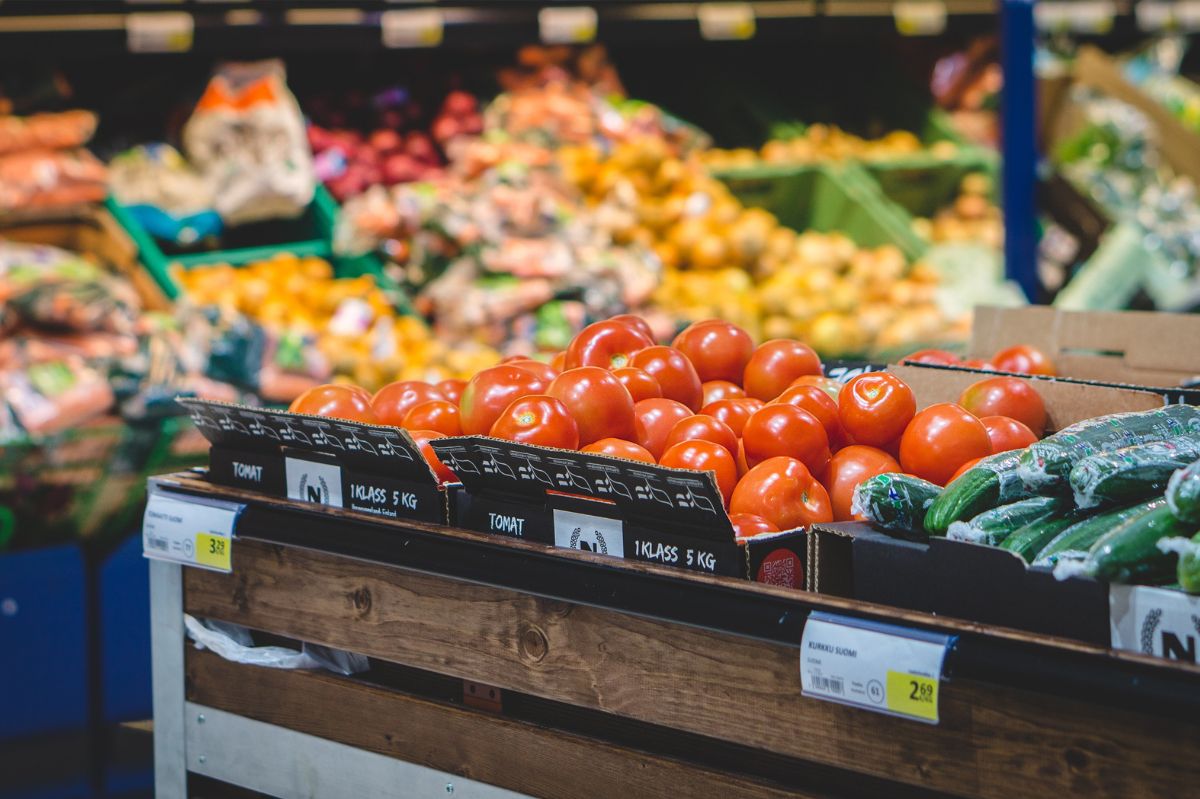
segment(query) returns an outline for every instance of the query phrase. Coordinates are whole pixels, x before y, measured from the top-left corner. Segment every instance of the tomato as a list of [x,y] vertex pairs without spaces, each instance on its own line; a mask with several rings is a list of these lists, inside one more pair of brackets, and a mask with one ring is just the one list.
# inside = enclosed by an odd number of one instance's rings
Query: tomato
[[514,399],[524,396],[544,393],[548,385],[533,373],[510,364],[502,364],[482,370],[469,379],[460,401],[460,422],[465,435],[487,435],[496,420]]
[[435,384],[435,388],[442,393],[447,400],[456,404],[460,402],[462,393],[465,388],[467,381],[459,379],[447,379]]
[[527,358],[514,360],[509,362],[510,365],[530,371],[548,384],[551,381],[559,374],[550,364]]
[[852,445],[842,449],[833,455],[823,481],[831,498],[834,521],[847,521],[853,518],[863,519],[850,514],[854,489],[861,482],[870,477],[885,473],[902,471],[900,465],[890,454],[876,448],[863,445]]
[[713,380],[702,383],[702,407],[722,399],[739,398],[745,398],[745,391],[737,384],[724,380]]
[[1029,427],[1017,420],[1008,417],[995,415],[983,417],[980,420],[986,429],[991,445],[993,453],[997,453],[1024,448],[1037,441],[1038,437],[1031,431]]
[[671,429],[678,421],[693,415],[690,409],[676,401],[664,398],[653,398],[637,402],[634,407],[635,434],[633,440],[652,454],[656,459],[660,457],[665,448],[664,444]]
[[314,387],[299,395],[289,406],[289,412],[299,413],[373,424],[391,424],[391,422],[381,422],[373,411],[370,401],[366,399],[363,390],[354,386],[327,384]]
[[626,388],[635,402],[650,398],[662,397],[662,391],[657,381],[644,370],[633,367],[623,367],[612,370],[612,374]]
[[630,365],[643,369],[658,381],[665,398],[672,399],[682,403],[694,412],[701,408],[703,395],[701,382],[691,362],[679,351],[671,347],[656,345],[644,349],[634,354]]
[[972,468],[982,460],[982,458],[975,458],[966,462],[961,466],[958,469],[951,477],[947,484],[948,485],[956,480],[967,471]]
[[563,371],[584,366],[593,366],[607,369],[628,366],[633,353],[653,345],[651,338],[618,321],[607,320],[588,325],[571,340],[564,357]]
[[550,358],[549,364],[558,374],[565,370],[565,365],[566,351],[560,351]]
[[544,395],[530,395],[514,399],[496,420],[489,433],[493,437],[528,444],[567,449],[577,449],[579,445],[579,427],[564,403],[550,396]]
[[947,351],[939,349],[922,349],[906,356],[900,360],[900,364],[914,364],[919,363],[941,365],[959,365],[959,358],[955,355]]
[[641,334],[653,343],[655,338],[653,330],[647,322],[641,317],[631,314],[622,314],[611,317],[609,321],[617,322],[623,324],[628,327]]
[[403,426],[403,420],[410,409],[419,404],[433,400],[443,400],[447,398],[437,387],[423,381],[398,381],[389,384],[380,389],[373,397],[370,404],[381,424]]
[[750,469],[740,480],[733,492],[730,503],[730,514],[748,513],[762,517],[782,531],[834,520],[828,494],[803,463],[793,458],[780,456],[768,459]]
[[408,411],[401,426],[407,429],[431,430],[443,433],[448,436],[457,436],[462,435],[461,421],[461,413],[458,405],[448,400],[431,400],[415,406]]
[[983,359],[967,359],[960,362],[959,366],[986,371],[997,371],[996,367],[991,363]]
[[613,438],[604,438],[582,447],[582,452],[613,456],[651,464],[655,464],[656,460],[650,452],[640,445],[623,439]]
[[729,426],[736,436],[740,436],[746,422],[754,412],[764,405],[760,400],[749,398],[722,399],[706,405],[701,409],[701,413],[715,418]]
[[739,479],[749,471],[749,466],[746,460],[744,440],[740,438],[738,440],[738,451],[736,460],[737,462]]
[[707,440],[719,444],[729,450],[731,455],[736,458],[737,452],[738,437],[729,426],[711,416],[701,414],[697,414],[678,421],[671,429],[664,443],[664,448],[669,448],[677,443],[692,440]]
[[978,417],[993,416],[1007,416],[1023,423],[1036,435],[1040,436],[1044,433],[1046,422],[1046,411],[1043,399],[1031,381],[1022,378],[998,376],[978,381],[964,390],[958,400],[959,404]]
[[807,411],[817,418],[825,429],[830,448],[835,451],[845,444],[845,435],[838,416],[838,405],[823,389],[810,385],[793,385],[787,389],[778,397],[769,404],[790,404]]
[[916,410],[915,396],[907,384],[894,375],[883,372],[870,372],[854,378],[845,385],[839,395],[839,419],[848,436],[856,443],[885,448],[901,436]]
[[1055,366],[1048,356],[1040,350],[1029,345],[1017,345],[997,352],[991,360],[998,371],[1037,375],[1056,376]]
[[457,476],[440,461],[429,442],[432,440],[447,437],[435,431],[425,430],[410,430],[409,435],[414,441],[425,459],[434,472],[438,480],[443,483],[450,482],[458,482]]
[[691,361],[702,381],[722,380],[741,385],[746,366],[754,352],[754,344],[749,334],[738,326],[719,319],[709,319],[694,323],[678,334],[672,343],[673,347],[681,351]]
[[611,372],[597,367],[580,367],[568,370],[551,381],[546,393],[562,402],[578,424],[580,445],[586,445],[600,439],[610,437],[630,439],[634,436],[634,402],[629,392]]
[[941,485],[945,484],[964,462],[991,454],[991,444],[985,427],[978,419],[962,407],[953,403],[939,403],[925,409],[915,415],[903,434],[900,445],[900,462],[905,472]]
[[820,359],[810,347],[798,341],[787,339],[776,339],[764,343],[756,349],[745,367],[742,384],[748,396],[768,401],[778,396],[797,378],[806,375],[820,375],[822,371]]
[[687,440],[675,444],[666,449],[659,461],[659,465],[676,468],[713,472],[725,506],[727,507],[734,488],[738,482],[737,466],[733,455],[722,445],[706,440]]
[[754,413],[743,428],[742,435],[747,463],[752,467],[768,459],[783,455],[799,460],[812,471],[818,473],[823,470],[830,457],[829,441],[823,425],[814,415],[799,407],[787,404],[769,404]]
[[833,400],[837,401],[843,384],[834,379],[826,377],[822,375],[804,375],[797,378],[791,383],[789,387],[805,385],[812,385],[826,392]]
[[761,516],[747,513],[740,513],[729,516],[735,535],[735,541],[742,542],[757,535],[781,532],[776,526]]

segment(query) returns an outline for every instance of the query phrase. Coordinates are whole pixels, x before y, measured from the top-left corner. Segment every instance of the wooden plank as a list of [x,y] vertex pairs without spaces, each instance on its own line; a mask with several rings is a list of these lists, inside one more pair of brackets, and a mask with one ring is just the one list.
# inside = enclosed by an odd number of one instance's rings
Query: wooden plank
[[817,794],[794,791],[736,775],[605,743],[594,739],[432,701],[322,673],[258,668],[230,663],[211,653],[189,652],[187,668],[190,701],[511,790],[541,797],[633,797],[732,796],[766,799],[793,797],[816,799]]

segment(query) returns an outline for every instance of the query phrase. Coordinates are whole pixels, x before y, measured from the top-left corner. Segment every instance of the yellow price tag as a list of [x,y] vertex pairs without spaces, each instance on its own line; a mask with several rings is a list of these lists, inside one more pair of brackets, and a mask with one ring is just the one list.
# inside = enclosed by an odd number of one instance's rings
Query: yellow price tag
[[894,712],[936,722],[938,718],[938,680],[930,677],[888,670],[886,692],[888,709]]
[[216,536],[206,533],[196,533],[195,563],[218,569],[231,570],[231,539],[223,536]]

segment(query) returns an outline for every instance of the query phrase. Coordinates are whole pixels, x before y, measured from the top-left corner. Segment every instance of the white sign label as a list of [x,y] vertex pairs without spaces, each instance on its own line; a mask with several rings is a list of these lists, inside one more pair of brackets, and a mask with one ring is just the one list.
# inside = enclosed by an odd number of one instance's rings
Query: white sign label
[[442,43],[444,31],[443,13],[437,9],[429,9],[396,10],[384,11],[380,18],[382,41],[385,47],[394,48],[435,47]]
[[804,695],[856,706],[882,713],[938,724],[939,691],[945,655],[953,639],[948,635],[931,633],[814,611],[806,623],[803,635],[800,667]]
[[170,11],[171,12],[138,12],[126,14],[125,20],[127,47],[130,52],[151,52],[164,53],[185,52],[191,49],[194,35],[194,22],[190,13]]
[[941,34],[946,29],[947,11],[945,4],[942,0],[897,0],[893,6],[894,20],[898,33],[908,36],[921,36]]
[[285,461],[287,495],[290,499],[312,503],[339,507],[343,507],[341,471],[337,465],[316,462],[287,457]]
[[245,505],[216,500],[165,494],[151,487],[143,522],[143,552],[145,557],[225,572],[231,572],[231,550],[236,521]]
[[756,19],[752,5],[746,2],[730,2],[726,3],[702,3],[696,10],[702,38],[709,40],[744,40],[752,38],[756,31]]
[[1193,663],[1197,663],[1197,643],[1200,638],[1200,598],[1177,591],[1142,586],[1112,585],[1110,589],[1110,620],[1111,644],[1113,648]]
[[560,510],[554,510],[554,530],[555,546],[575,549],[624,558],[624,548],[623,525],[620,520],[600,517]]
[[598,25],[598,18],[595,9],[586,6],[576,7],[544,8],[539,11],[538,18],[540,37],[544,44],[574,44],[589,43],[595,39]]

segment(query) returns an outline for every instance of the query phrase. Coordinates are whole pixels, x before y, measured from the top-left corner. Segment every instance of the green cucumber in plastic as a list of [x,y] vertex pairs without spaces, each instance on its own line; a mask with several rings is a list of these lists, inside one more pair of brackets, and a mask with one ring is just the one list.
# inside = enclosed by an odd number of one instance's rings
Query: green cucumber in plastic
[[1196,461],[1174,473],[1169,479],[1165,493],[1165,499],[1173,514],[1181,520],[1200,524],[1200,461]]
[[1184,538],[1168,539],[1159,542],[1159,549],[1168,552],[1173,552],[1178,555],[1177,573],[1177,579],[1181,589],[1187,593],[1196,594],[1200,593],[1200,532],[1189,540]]
[[1162,494],[1174,472],[1200,457],[1200,436],[1190,437],[1184,436],[1167,441],[1147,443],[1091,455],[1077,462],[1071,470],[1068,478],[1078,507],[1087,508],[1131,502]]
[[1113,414],[1079,422],[1029,446],[1021,454],[1017,471],[1022,481],[1032,489],[1053,489],[1064,485],[1072,468],[1081,460],[1094,454],[1156,441],[1163,441],[1200,434],[1200,409],[1186,405],[1173,405],[1150,411]]
[[1194,535],[1195,527],[1176,518],[1163,500],[1157,500],[1151,510],[1127,520],[1100,538],[1092,547],[1082,566],[1084,573],[1097,578],[1119,583],[1161,583],[1175,576],[1176,566],[1174,553],[1158,548],[1159,541],[1166,538]]
[[957,521],[950,525],[947,535],[949,539],[993,545],[999,545],[1012,534],[1030,524],[1065,513],[1071,508],[1070,500],[1059,496],[1040,496],[1022,500],[985,511],[977,515],[967,522]]
[[1064,530],[1079,522],[1082,517],[1079,511],[1061,515],[1047,516],[1012,533],[999,544],[1000,548],[1010,551],[1022,558],[1027,563],[1031,563],[1044,546]]
[[1093,544],[1105,534],[1127,520],[1150,510],[1161,500],[1153,500],[1117,509],[1109,510],[1093,515],[1075,523],[1063,530],[1040,551],[1034,560],[1034,565],[1052,566],[1068,553],[1083,559]]
[[932,535],[945,535],[952,522],[969,520],[986,510],[1030,496],[1017,474],[1020,451],[1009,451],[987,457],[950,483],[929,509],[924,521],[925,529]]
[[869,522],[884,530],[904,532],[919,532],[922,528],[922,521],[928,508],[943,490],[933,483],[909,475],[896,473],[886,473],[871,477],[858,484],[853,493],[851,507],[852,514],[864,516]]

